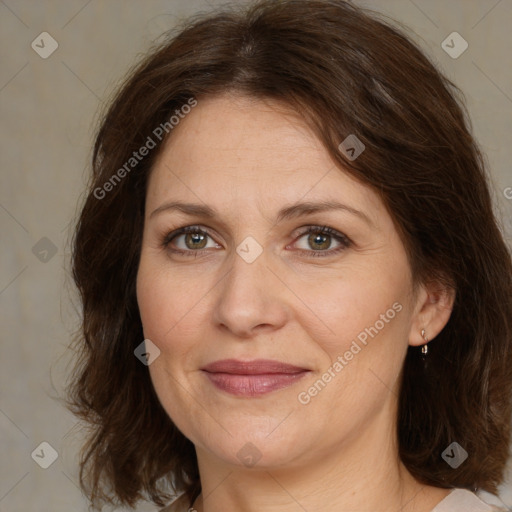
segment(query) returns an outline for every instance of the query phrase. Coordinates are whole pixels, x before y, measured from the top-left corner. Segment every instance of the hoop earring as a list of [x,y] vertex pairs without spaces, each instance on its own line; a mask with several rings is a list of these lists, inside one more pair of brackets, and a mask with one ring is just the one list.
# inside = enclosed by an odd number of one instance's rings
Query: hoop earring
[[425,360],[428,352],[428,343],[429,341],[425,334],[426,333],[425,329],[422,329],[421,334],[422,338],[424,339],[426,343],[422,346],[421,351],[422,355],[422,359]]

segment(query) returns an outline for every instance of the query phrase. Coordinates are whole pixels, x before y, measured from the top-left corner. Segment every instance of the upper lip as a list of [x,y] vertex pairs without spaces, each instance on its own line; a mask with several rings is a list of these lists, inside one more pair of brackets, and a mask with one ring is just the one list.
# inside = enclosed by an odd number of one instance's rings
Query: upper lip
[[202,370],[213,373],[223,373],[243,375],[274,374],[289,374],[309,371],[305,368],[274,360],[258,359],[247,361],[242,361],[234,359],[227,359],[213,362],[201,368]]

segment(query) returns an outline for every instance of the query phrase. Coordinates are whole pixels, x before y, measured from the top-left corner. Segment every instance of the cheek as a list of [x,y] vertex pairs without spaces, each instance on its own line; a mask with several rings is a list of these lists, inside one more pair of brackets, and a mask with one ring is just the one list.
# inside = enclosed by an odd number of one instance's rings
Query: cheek
[[191,410],[187,401],[190,397],[184,390],[183,384],[186,380],[187,369],[193,366],[189,359],[193,346],[190,340],[198,339],[197,335],[186,330],[193,328],[193,323],[187,326],[187,322],[194,315],[188,315],[195,301],[180,282],[175,282],[152,261],[142,258],[137,277],[137,299],[145,338],[150,340],[160,349],[160,354],[148,368],[153,386],[161,404],[171,419],[181,431],[191,431],[188,416],[183,412]]
[[162,332],[171,328],[173,319],[171,317],[173,309],[171,297],[164,293],[165,287],[157,272],[153,272],[142,262],[137,277],[137,300],[145,337],[151,339],[154,343],[161,338]]
[[157,344],[164,344],[179,330],[186,326],[188,318],[193,310],[200,311],[201,285],[200,281],[196,280],[192,283],[189,279],[185,280],[176,273],[171,274],[168,270],[162,268],[150,258],[142,257],[137,277],[137,299],[145,336]]
[[[366,409],[376,409],[396,387],[407,347],[410,324],[410,284],[405,270],[400,272],[397,267],[390,264],[364,267],[352,267],[350,272],[345,272],[336,279],[322,279],[321,283],[307,287],[307,304],[315,314],[316,321],[309,325],[302,325],[323,353],[320,373],[303,387],[305,393],[302,397],[305,401],[310,397],[315,403],[312,410],[322,410],[337,424],[349,409],[354,414],[367,415]],[[306,294],[306,289],[301,286],[297,293]]]
[[403,339],[406,331],[408,315],[406,307],[408,299],[408,281],[395,278],[399,273],[380,271],[376,266],[372,268],[351,268],[349,272],[344,272],[339,275],[310,282],[302,281],[294,291],[300,297],[304,297],[304,301],[313,313],[313,321],[308,325],[302,325],[332,358],[343,353],[350,348],[352,341],[357,340],[362,347],[369,345],[369,341],[376,339],[380,340],[390,337],[397,340]]

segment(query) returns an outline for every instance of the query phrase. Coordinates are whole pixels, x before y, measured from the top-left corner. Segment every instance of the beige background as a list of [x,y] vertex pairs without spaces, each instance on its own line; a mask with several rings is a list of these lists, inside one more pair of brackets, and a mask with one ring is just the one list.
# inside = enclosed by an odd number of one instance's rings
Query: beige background
[[[65,349],[77,319],[67,267],[69,255],[69,224],[80,202],[98,110],[136,57],[156,38],[181,18],[220,2],[195,0],[107,0],[4,0],[0,2],[1,67],[0,71],[1,147],[0,227],[2,241],[0,267],[1,364],[0,427],[1,437],[0,512],[27,511],[86,511],[86,503],[77,487],[76,452],[80,439],[72,416],[53,398],[60,393],[70,356]],[[487,156],[494,181],[493,190],[508,239],[512,238],[512,201],[505,198],[507,187],[512,187],[511,159],[512,107],[512,77],[511,52],[512,0],[375,0],[356,2],[379,9],[412,29],[414,38],[465,92],[477,136]],[[440,44],[452,31],[459,32],[470,46],[457,60],[449,57]],[[44,60],[31,48],[31,42],[45,30],[59,43],[57,51]],[[30,455],[45,440],[58,452],[58,457],[48,469],[41,469]],[[508,474],[508,483],[500,490],[503,501],[512,507],[512,471]],[[141,506],[139,510],[155,510],[150,506]],[[57,253],[52,255],[52,243]]]

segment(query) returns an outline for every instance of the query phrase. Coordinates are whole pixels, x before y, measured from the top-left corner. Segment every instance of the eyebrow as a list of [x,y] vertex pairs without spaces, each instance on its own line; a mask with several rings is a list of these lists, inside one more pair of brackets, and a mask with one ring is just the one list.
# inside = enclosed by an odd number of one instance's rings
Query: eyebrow
[[[276,217],[276,222],[293,219],[301,216],[314,214],[320,212],[335,210],[347,212],[359,218],[367,223],[370,227],[375,227],[373,221],[363,212],[347,205],[334,201],[327,200],[315,202],[311,201],[298,203],[282,208],[278,213]],[[188,203],[173,201],[164,204],[157,208],[150,214],[150,218],[165,211],[179,211],[192,216],[198,216],[208,218],[214,218],[218,216],[216,210],[204,204]]]

